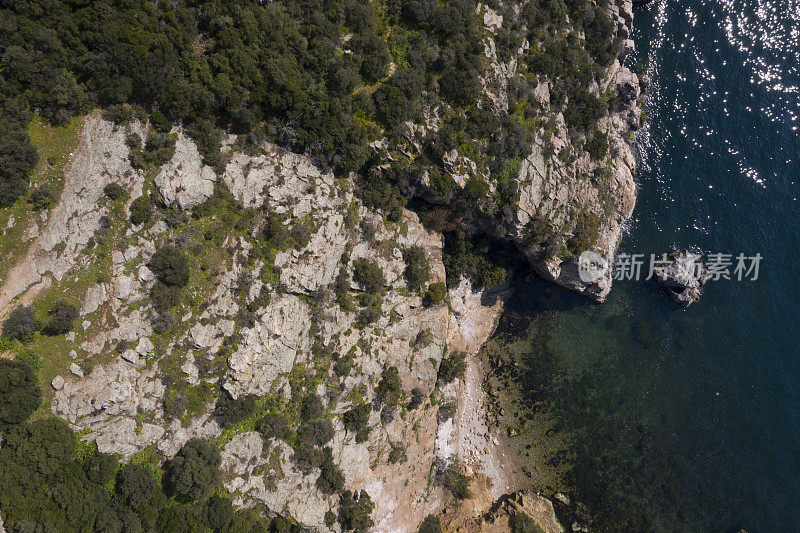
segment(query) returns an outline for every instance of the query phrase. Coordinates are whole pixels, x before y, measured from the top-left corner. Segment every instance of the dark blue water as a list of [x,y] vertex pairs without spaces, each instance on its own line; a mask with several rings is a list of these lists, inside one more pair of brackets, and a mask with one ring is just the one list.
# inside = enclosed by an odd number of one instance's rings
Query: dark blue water
[[[734,526],[737,519],[759,531],[800,531],[800,264],[800,134],[800,2],[788,0],[747,0],[714,2],[665,0],[636,10],[636,58],[654,81],[644,106],[650,121],[637,138],[640,157],[640,192],[634,222],[623,249],[647,253],[694,245],[706,252],[761,254],[764,258],[758,281],[725,281],[711,286],[699,305],[686,311],[661,311],[689,322],[694,344],[688,349],[667,352],[667,360],[674,389],[665,400],[677,439],[688,447],[695,442],[712,453],[708,480],[703,477],[707,465],[695,465],[691,452],[677,456],[689,483],[715,483],[731,496],[720,526]],[[649,299],[638,293],[640,305],[648,305]]]
[[796,0],[731,0],[718,2],[661,0],[636,8],[635,37],[637,51],[630,62],[651,76],[652,85],[644,105],[649,120],[635,136],[640,163],[638,203],[622,252],[651,254],[689,247],[701,251],[764,256],[757,281],[712,281],[699,303],[683,311],[662,296],[653,282],[617,281],[606,305],[571,304],[566,310],[541,314],[531,326],[529,356],[533,374],[547,374],[549,407],[566,431],[574,432],[572,481],[583,498],[598,512],[605,530],[708,531],[800,531],[800,190],[800,3]]

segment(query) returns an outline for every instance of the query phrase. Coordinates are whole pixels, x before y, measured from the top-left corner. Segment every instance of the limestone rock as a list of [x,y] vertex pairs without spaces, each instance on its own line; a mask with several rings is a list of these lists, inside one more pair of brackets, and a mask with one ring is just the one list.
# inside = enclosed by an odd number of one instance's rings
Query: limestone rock
[[80,378],[84,378],[84,373],[82,368],[77,364],[76,363],[72,363],[71,365],[70,363],[70,372],[74,375]]
[[175,205],[182,210],[190,209],[202,203],[213,195],[215,182],[217,178],[213,168],[203,164],[197,148],[193,141],[179,129],[173,158],[163,166],[154,180],[162,200],[168,205]]
[[52,379],[51,384],[52,388],[57,391],[61,390],[64,386],[65,382],[65,379],[61,376],[56,376]]
[[107,296],[106,290],[104,284],[94,284],[89,287],[84,295],[83,304],[80,311],[80,315],[83,316],[95,312],[105,300]]

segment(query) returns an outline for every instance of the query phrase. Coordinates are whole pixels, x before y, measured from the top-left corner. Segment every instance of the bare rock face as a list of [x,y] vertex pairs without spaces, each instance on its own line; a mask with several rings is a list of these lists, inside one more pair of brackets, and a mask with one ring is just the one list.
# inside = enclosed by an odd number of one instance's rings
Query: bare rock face
[[177,207],[182,210],[192,209],[212,196],[217,177],[213,169],[203,163],[197,148],[193,141],[178,129],[174,157],[162,167],[155,179],[155,183],[162,200],[168,205]]
[[[62,194],[58,202],[35,229],[35,239],[31,244],[26,257],[17,264],[7,273],[0,289],[0,309],[5,309],[13,299],[35,285],[42,289],[52,278],[59,282],[69,270],[79,263],[89,261],[89,257],[79,255],[100,226],[101,217],[108,214],[107,204],[101,202],[104,186],[113,180],[129,190],[140,188],[144,178],[131,167],[128,159],[129,149],[125,143],[126,131],[110,122],[103,120],[99,111],[89,116],[80,134],[80,147],[65,169]],[[142,133],[141,124],[133,123],[131,127],[134,132]]]
[[709,277],[700,255],[685,251],[670,255],[668,264],[654,269],[654,275],[660,286],[673,301],[685,308],[698,301],[702,293],[702,289]]

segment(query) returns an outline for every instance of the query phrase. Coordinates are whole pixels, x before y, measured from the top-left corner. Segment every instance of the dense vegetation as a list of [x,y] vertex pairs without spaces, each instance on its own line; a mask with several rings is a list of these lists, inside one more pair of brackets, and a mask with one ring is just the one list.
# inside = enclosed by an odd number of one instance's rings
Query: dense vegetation
[[219,451],[212,443],[198,439],[190,440],[162,470],[154,461],[131,462],[121,466],[114,457],[98,452],[96,445],[79,441],[66,423],[56,418],[26,419],[40,404],[41,394],[32,370],[27,363],[0,359],[0,429],[3,433],[3,445],[0,449],[0,503],[6,528],[10,531],[151,531],[168,532],[203,531],[267,531],[271,523],[251,511],[234,511],[230,500],[211,494],[219,485]]
[[[278,2],[203,0],[129,2],[34,0],[9,4],[0,10],[4,23],[0,28],[0,113],[4,143],[0,151],[0,204],[8,203],[26,192],[27,176],[37,157],[24,128],[33,109],[55,124],[96,106],[106,107],[106,117],[118,123],[148,118],[152,127],[144,140],[131,135],[132,161],[136,167],[165,162],[175,149],[170,125],[181,122],[197,142],[206,163],[221,170],[220,132],[229,129],[251,142],[267,140],[297,152],[310,154],[321,167],[339,172],[359,171],[359,194],[368,206],[384,208],[391,221],[412,195],[453,202],[455,216],[476,207],[488,215],[503,215],[502,206],[515,203],[517,186],[513,174],[528,151],[532,134],[542,126],[532,95],[536,74],[554,80],[550,112],[562,111],[571,129],[586,133],[591,157],[602,158],[608,143],[593,126],[611,103],[587,90],[616,56],[614,25],[606,13],[606,0],[538,0],[525,3],[521,12],[488,3],[505,14],[503,27],[494,35],[500,60],[507,60],[526,38],[532,46],[520,63],[520,74],[509,87],[509,109],[499,108],[482,93],[480,77],[485,71],[484,31],[475,0],[395,0],[390,2],[282,0]],[[442,121],[439,128],[423,135],[417,148],[408,151],[406,120],[420,121],[433,108]],[[454,153],[470,158],[479,167],[460,191],[444,155]],[[145,198],[131,207],[131,216],[137,224],[149,219],[150,207]],[[370,140],[387,138],[387,150],[369,150]],[[411,270],[409,284],[414,287],[426,275]],[[497,193],[489,193],[487,181],[497,183]]]

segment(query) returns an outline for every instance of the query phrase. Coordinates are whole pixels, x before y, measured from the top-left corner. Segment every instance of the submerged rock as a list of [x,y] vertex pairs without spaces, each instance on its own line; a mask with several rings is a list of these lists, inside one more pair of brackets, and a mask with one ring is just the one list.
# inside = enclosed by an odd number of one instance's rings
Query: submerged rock
[[699,254],[695,254],[684,250],[670,256],[667,263],[655,269],[655,278],[661,287],[673,301],[685,308],[699,300],[702,293],[702,286],[710,278]]

